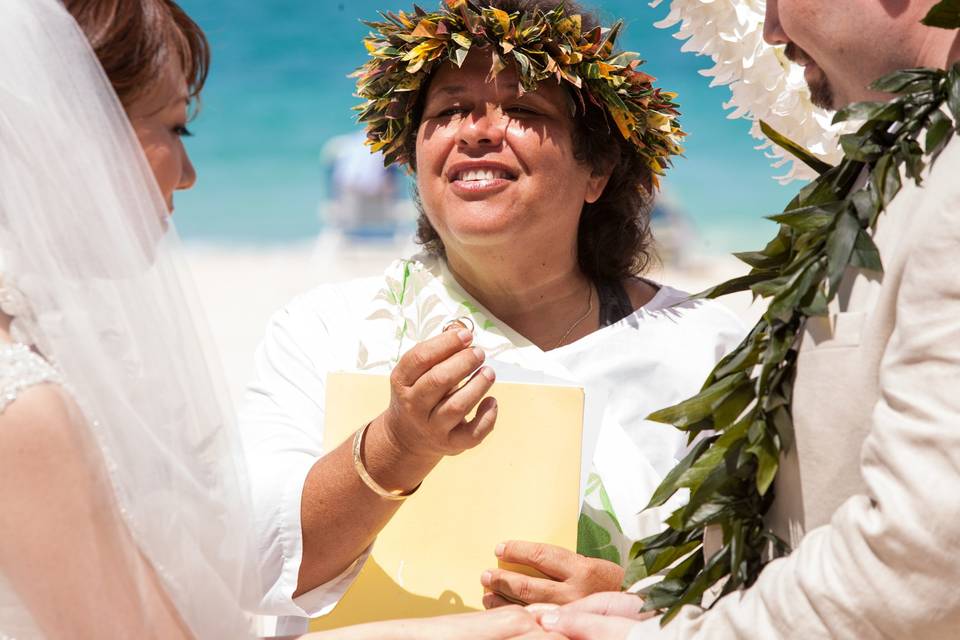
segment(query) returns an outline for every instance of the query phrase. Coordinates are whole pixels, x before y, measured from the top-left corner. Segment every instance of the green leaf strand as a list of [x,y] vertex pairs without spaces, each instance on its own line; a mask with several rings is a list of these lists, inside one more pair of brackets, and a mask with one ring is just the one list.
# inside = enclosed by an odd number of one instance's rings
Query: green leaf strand
[[[890,74],[873,85],[896,96],[888,103],[859,103],[837,113],[837,120],[866,119],[858,131],[843,137],[844,160],[832,168],[763,124],[771,139],[820,172],[819,178],[803,188],[782,214],[770,217],[781,225],[778,234],[763,250],[738,254],[752,269],[749,274],[722,284],[696,296],[710,298],[746,290],[770,302],[766,312],[740,346],[719,362],[696,397],[650,415],[651,420],[668,423],[687,433],[692,450],[663,480],[648,506],[659,507],[680,490],[689,490],[689,502],[669,515],[667,530],[638,542],[631,551],[627,579],[638,579],[667,571],[664,579],[644,590],[645,609],[662,611],[664,625],[686,604],[699,604],[707,590],[726,577],[723,595],[752,585],[767,562],[787,552],[787,545],[770,530],[763,519],[773,500],[773,488],[781,457],[793,444],[793,422],[790,410],[800,334],[807,318],[825,314],[849,268],[882,272],[880,255],[871,235],[879,218],[908,180],[920,185],[923,172],[958,131],[960,116],[960,63],[951,70],[913,69]],[[946,0],[930,11],[935,26],[960,25],[960,0]],[[701,551],[704,530],[713,524],[722,531],[722,549],[707,559]]]

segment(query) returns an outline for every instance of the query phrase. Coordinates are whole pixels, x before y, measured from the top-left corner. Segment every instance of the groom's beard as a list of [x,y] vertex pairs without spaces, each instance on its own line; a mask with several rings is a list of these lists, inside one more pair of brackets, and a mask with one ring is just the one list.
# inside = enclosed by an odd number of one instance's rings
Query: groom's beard
[[[834,93],[824,71],[801,49],[791,42],[786,45],[784,54],[789,60],[805,66],[805,76],[811,95],[811,100],[814,105],[826,109],[834,109]],[[809,70],[811,64],[814,68]]]

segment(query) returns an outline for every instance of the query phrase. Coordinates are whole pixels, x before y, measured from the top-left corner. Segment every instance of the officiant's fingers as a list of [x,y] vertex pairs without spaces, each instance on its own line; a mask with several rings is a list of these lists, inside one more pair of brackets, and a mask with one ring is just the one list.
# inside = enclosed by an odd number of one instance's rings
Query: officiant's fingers
[[494,428],[497,416],[498,406],[495,397],[486,397],[478,405],[476,414],[472,420],[462,422],[450,432],[448,441],[454,452],[458,453],[472,448],[480,444]]
[[485,609],[494,609],[509,606],[516,605],[517,603],[504,598],[498,594],[490,592],[486,592],[482,598],[482,603]]
[[416,345],[401,357],[391,376],[392,381],[399,386],[411,387],[423,376],[437,364],[446,360],[455,354],[463,350],[472,343],[473,337],[472,333],[464,329],[459,331],[449,331],[427,340]]
[[490,390],[496,378],[494,370],[489,367],[482,367],[471,376],[469,380],[459,388],[452,391],[445,397],[437,401],[429,417],[431,421],[438,421],[449,430],[460,424],[465,418],[478,404]]
[[[417,402],[427,409],[431,414],[436,413],[440,406],[445,402],[464,389],[467,385],[460,386],[472,373],[478,373],[478,369],[483,363],[486,356],[482,349],[475,347],[462,350],[437,364],[421,377],[414,385],[412,391],[418,398]],[[454,420],[454,424],[463,418],[476,404],[482,398],[483,392]]]
[[481,584],[488,589],[505,599],[524,604],[537,603],[548,603],[563,604],[570,599],[566,593],[566,587],[564,583],[542,578],[536,578],[510,571],[498,569],[491,569],[484,572],[481,578]]
[[571,569],[581,557],[572,551],[548,544],[523,541],[507,541],[497,546],[494,554],[503,561],[532,567],[552,578],[562,581],[571,577]]

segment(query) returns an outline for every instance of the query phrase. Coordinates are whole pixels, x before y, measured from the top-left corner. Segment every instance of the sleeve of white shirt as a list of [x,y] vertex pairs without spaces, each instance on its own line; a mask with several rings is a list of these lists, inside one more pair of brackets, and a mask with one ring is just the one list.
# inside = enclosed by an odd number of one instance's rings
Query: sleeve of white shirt
[[325,383],[331,355],[335,350],[328,327],[321,314],[311,303],[316,294],[310,294],[294,301],[271,319],[264,340],[256,352],[254,381],[248,387],[240,422],[249,468],[256,522],[255,528],[262,587],[258,614],[312,617],[330,612],[356,577],[369,553],[369,549],[338,577],[294,599],[303,552],[301,526],[301,495],[308,472],[324,453],[323,442]]
[[688,606],[662,630],[657,619],[637,624],[629,640],[653,638],[722,640],[755,638],[788,639],[855,638],[859,640],[902,638],[933,640],[958,637],[960,622],[960,461],[960,281],[957,275],[957,256],[960,246],[960,194],[951,175],[920,212],[899,211],[915,217],[913,234],[922,240],[910,248],[899,285],[895,326],[884,353],[879,372],[880,397],[873,410],[871,430],[861,452],[861,469],[868,492],[850,498],[835,512],[830,523],[808,533],[791,555],[768,564],[752,588],[723,597],[709,612]]

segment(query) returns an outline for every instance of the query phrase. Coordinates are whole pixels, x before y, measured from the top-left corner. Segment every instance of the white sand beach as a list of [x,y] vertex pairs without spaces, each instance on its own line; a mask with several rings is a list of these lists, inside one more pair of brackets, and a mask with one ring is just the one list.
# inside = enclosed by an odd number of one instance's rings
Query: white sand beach
[[[187,248],[188,261],[226,372],[231,393],[235,401],[239,401],[252,372],[254,352],[261,339],[269,317],[297,295],[321,284],[380,274],[391,261],[414,252],[413,245],[339,245],[333,238],[323,238],[317,243],[255,248],[192,245]],[[669,264],[648,274],[653,280],[691,292],[698,292],[713,284],[746,273],[747,267],[731,256],[702,256],[687,260],[682,268],[670,268]],[[739,294],[721,299],[750,326],[759,316],[762,308],[752,304],[749,294]]]

